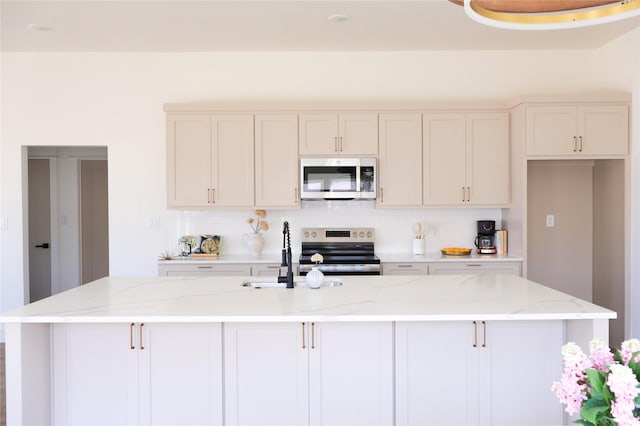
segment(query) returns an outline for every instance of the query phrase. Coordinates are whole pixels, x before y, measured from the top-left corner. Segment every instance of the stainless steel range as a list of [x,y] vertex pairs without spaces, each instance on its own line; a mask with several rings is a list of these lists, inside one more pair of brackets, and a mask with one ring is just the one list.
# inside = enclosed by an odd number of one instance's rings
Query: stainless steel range
[[317,265],[324,274],[329,275],[381,275],[380,260],[374,253],[375,232],[374,228],[302,228],[302,237],[301,244],[302,250],[299,262],[300,266],[300,275],[306,275],[315,264],[310,257],[319,252],[323,257],[323,263]]

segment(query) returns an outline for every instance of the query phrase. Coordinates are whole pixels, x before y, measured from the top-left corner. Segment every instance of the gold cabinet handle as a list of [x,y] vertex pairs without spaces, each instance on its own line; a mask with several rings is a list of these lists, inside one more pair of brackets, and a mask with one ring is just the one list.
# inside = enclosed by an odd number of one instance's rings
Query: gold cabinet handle
[[302,322],[302,349],[306,349],[305,340],[305,324],[306,323]]
[[294,203],[298,204],[298,189],[296,186],[294,189]]
[[462,202],[465,202],[466,200],[466,190],[464,186],[462,188]]
[[338,138],[336,137],[334,137],[334,152],[338,152]]
[[380,203],[383,203],[384,202],[383,189],[381,186],[380,191]]
[[132,350],[136,349],[135,348],[133,341],[133,335],[134,323],[131,323],[130,326],[130,349]]
[[139,332],[140,350],[144,350],[143,339],[143,329],[144,323],[141,323],[139,327]]
[[577,150],[577,136],[573,136],[573,152],[576,152]]
[[211,202],[212,204],[215,203],[215,188],[212,188],[211,191]]
[[212,189],[208,188],[207,193],[207,203],[211,203],[211,197],[210,192],[211,194],[211,190]]
[[581,152],[582,152],[583,148],[583,137],[581,136],[579,136],[579,147],[578,151]]
[[315,349],[315,324],[313,321],[311,324],[311,349]]
[[342,152],[343,150],[343,138],[341,135],[339,138],[339,151]]
[[478,329],[477,326],[477,322],[475,321],[473,321],[474,331],[474,338],[473,347],[476,348],[477,346],[477,333]]
[[467,197],[466,201],[469,202],[470,202],[470,195],[471,197],[470,187],[467,187],[467,195],[466,199]]
[[483,329],[483,342],[482,347],[486,348],[487,346],[487,336],[486,321],[482,321]]

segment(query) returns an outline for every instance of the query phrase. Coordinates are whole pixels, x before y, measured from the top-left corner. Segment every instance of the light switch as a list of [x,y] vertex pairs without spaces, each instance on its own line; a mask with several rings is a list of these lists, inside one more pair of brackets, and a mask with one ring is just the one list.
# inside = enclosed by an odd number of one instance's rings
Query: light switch
[[146,227],[149,229],[159,229],[160,227],[160,218],[157,216],[147,216],[146,221]]
[[553,215],[546,215],[546,226],[549,227],[554,227],[555,225],[555,216]]
[[0,220],[0,230],[7,230],[8,228],[8,219],[5,217],[1,217]]

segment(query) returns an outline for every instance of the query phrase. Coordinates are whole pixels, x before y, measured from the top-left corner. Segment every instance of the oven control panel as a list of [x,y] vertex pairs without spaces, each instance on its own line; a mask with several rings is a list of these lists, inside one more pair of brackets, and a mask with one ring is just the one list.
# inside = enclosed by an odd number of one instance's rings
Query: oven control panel
[[375,228],[302,228],[302,242],[375,242]]

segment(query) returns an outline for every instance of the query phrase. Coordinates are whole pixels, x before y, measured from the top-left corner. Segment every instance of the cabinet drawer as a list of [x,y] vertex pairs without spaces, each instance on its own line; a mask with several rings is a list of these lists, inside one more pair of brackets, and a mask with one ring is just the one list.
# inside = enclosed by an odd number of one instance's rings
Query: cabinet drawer
[[429,265],[429,275],[444,275],[467,274],[514,274],[520,276],[521,274],[521,262],[505,262],[473,261],[461,263],[433,263]]
[[401,262],[395,263],[383,263],[382,268],[382,275],[427,275],[429,272],[429,268],[428,264],[424,263],[419,263]]
[[188,265],[159,265],[158,270],[160,276],[251,276],[251,266],[246,264],[208,264],[196,265],[192,264]]

